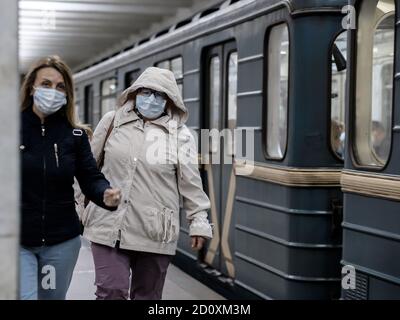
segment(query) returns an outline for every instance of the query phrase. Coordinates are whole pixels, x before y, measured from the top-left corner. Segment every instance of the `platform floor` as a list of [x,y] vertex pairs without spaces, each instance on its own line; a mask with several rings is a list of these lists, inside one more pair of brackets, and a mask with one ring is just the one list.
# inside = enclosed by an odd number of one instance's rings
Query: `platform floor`
[[[169,267],[163,293],[163,300],[225,300],[222,296],[210,289],[175,266],[171,264]],[[94,267],[89,242],[82,238],[82,246],[70,288],[66,298],[69,300],[95,300]]]

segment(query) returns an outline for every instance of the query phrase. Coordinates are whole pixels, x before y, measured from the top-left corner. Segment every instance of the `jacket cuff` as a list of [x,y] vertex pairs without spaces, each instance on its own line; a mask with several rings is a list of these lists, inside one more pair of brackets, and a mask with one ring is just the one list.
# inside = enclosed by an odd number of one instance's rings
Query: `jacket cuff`
[[110,211],[116,211],[118,208],[118,206],[114,207],[110,207],[105,205],[104,203],[102,207],[107,210]]
[[209,222],[207,218],[201,217],[195,217],[191,222],[189,228],[189,235],[192,236],[199,236],[210,239],[213,237],[212,228],[212,226]]

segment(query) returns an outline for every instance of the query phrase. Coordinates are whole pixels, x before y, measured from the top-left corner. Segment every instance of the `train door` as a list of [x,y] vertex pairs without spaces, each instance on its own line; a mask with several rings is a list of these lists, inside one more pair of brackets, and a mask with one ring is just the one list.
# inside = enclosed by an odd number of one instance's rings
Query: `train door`
[[398,63],[399,38],[398,27],[399,1],[391,0],[365,0],[354,3],[359,5],[357,29],[351,32],[351,62],[354,68],[350,74],[350,92],[348,124],[350,136],[348,140],[345,169],[342,175],[342,188],[344,193],[343,252],[343,264],[347,270],[342,295],[342,299],[398,299],[400,295],[400,178],[399,172],[400,148],[400,136],[398,82],[399,78]]
[[87,85],[84,89],[84,122],[87,123],[92,123],[93,119],[92,115],[93,109],[94,94],[93,85]]
[[214,237],[210,242],[205,257],[205,263],[213,268],[216,276],[222,275],[233,279],[235,274],[233,261],[234,243],[232,225],[233,227],[233,207],[235,191],[235,177],[233,164],[234,160],[233,133],[236,126],[237,64],[237,51],[235,42],[229,42],[212,48],[206,53],[204,68],[204,80],[206,111],[203,120],[203,128],[207,128],[213,131],[211,135],[215,139],[209,139],[207,150],[203,155],[209,158],[205,166],[207,181],[206,189],[211,200],[211,219],[214,224]]

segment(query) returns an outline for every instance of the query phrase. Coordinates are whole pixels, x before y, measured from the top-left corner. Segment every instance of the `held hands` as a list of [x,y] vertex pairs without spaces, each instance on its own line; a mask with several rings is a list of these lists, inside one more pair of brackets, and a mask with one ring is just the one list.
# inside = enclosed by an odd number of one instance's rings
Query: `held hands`
[[107,206],[111,207],[115,207],[119,205],[120,204],[121,196],[121,191],[118,189],[113,189],[109,188],[111,189],[106,189],[104,193],[103,201]]
[[191,248],[195,250],[201,250],[205,242],[205,238],[204,238],[200,236],[192,236],[191,239]]

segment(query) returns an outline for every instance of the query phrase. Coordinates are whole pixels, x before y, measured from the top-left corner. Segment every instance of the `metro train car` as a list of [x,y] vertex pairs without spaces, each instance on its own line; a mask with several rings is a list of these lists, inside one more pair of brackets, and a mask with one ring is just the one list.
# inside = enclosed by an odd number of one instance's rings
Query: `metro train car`
[[[144,69],[151,66],[169,69],[174,72],[189,114],[188,127],[199,134],[202,129],[238,130],[254,137],[254,154],[250,156],[228,152],[233,163],[210,164],[203,160],[211,155],[222,158],[224,152],[236,148],[225,141],[220,148],[211,147],[199,155],[201,172],[205,189],[211,201],[210,219],[214,225],[214,237],[199,254],[191,250],[185,213],[181,210],[179,243],[174,263],[191,275],[229,298],[262,299],[355,299],[400,298],[400,136],[400,108],[395,109],[398,84],[393,85],[400,77],[395,65],[397,43],[395,39],[397,0],[352,1],[352,8],[346,0],[229,0],[208,9],[138,42],[75,73],[77,106],[82,122],[90,123],[94,128],[103,115],[116,107],[119,94],[133,83]],[[354,287],[341,286],[347,274],[342,274],[343,266],[352,266]]]
[[355,276],[356,290],[343,290],[342,297],[346,299],[400,299],[400,142],[399,71],[399,45],[398,22],[400,3],[394,0],[364,1],[351,1],[357,13],[357,29],[351,30],[349,38],[349,92],[347,114],[348,136],[346,150],[345,168],[342,174],[342,187],[344,194],[343,246],[342,264],[352,266],[356,271]]

